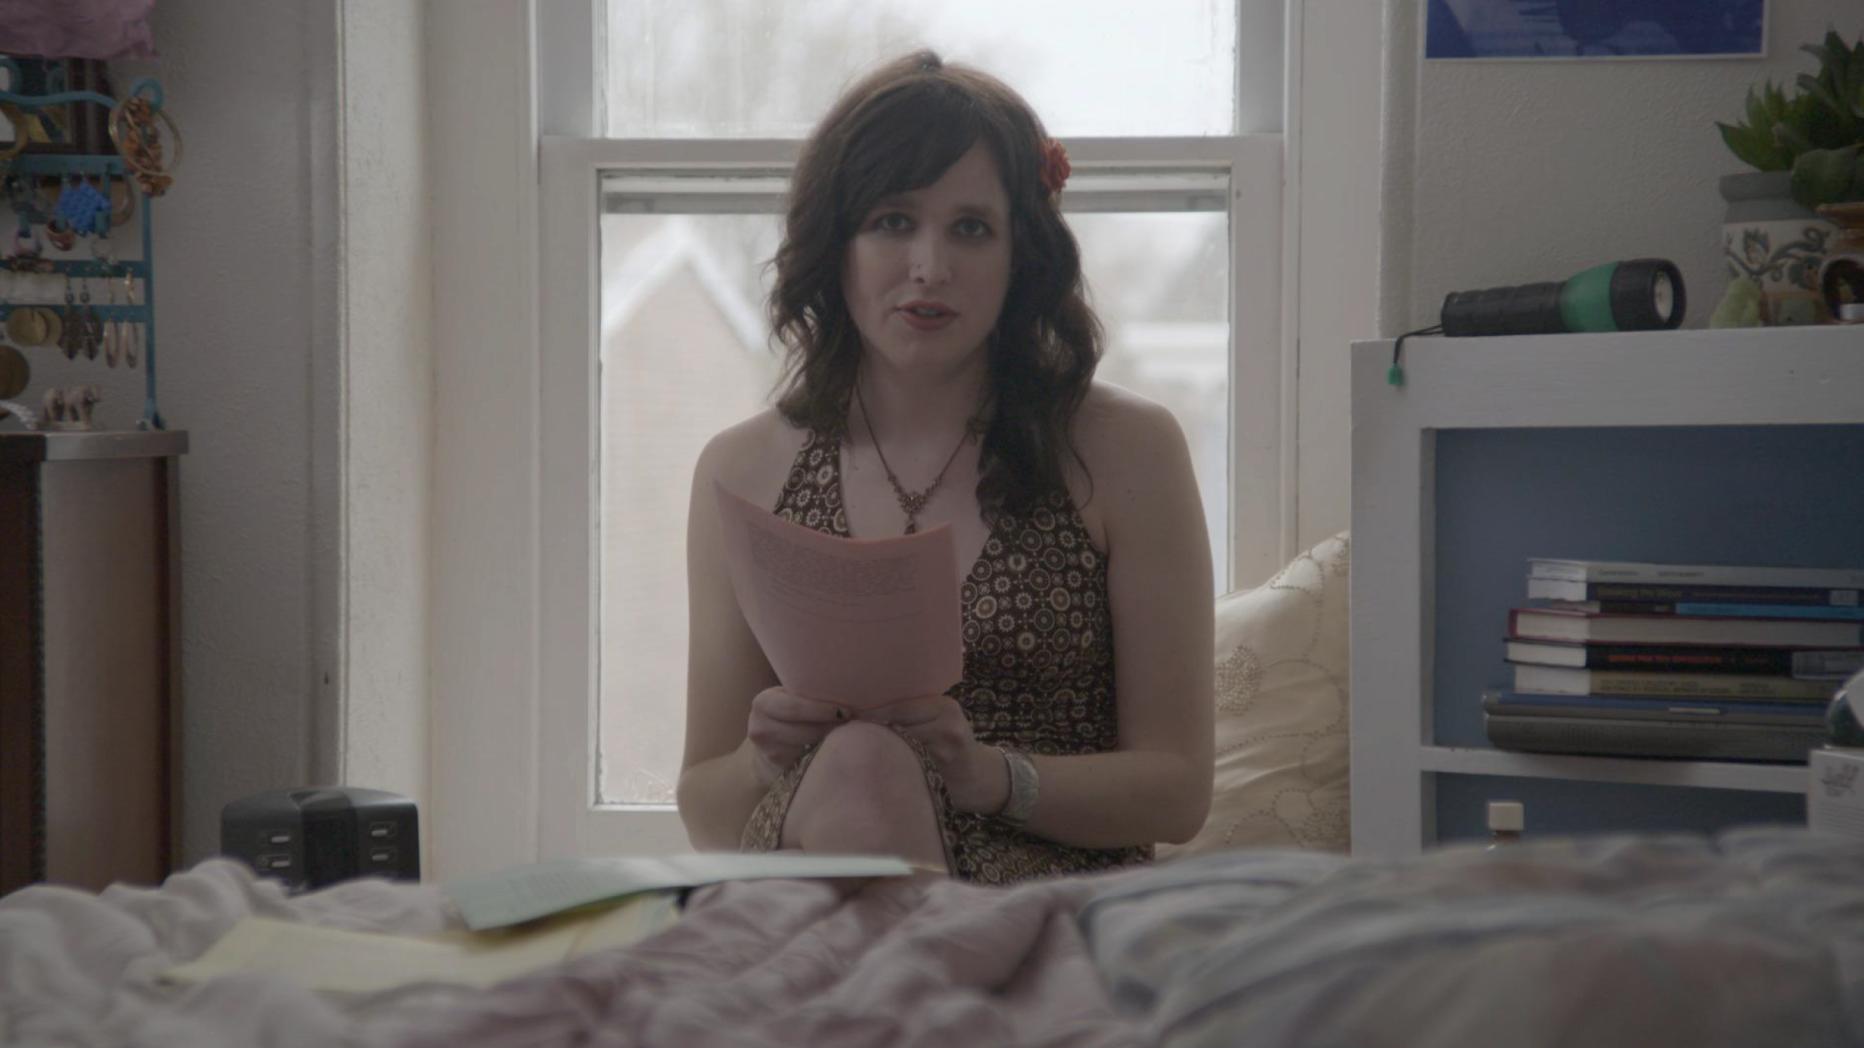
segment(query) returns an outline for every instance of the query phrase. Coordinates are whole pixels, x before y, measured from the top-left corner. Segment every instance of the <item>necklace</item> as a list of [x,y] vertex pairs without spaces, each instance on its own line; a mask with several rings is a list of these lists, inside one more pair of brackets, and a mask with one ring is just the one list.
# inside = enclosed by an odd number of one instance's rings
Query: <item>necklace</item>
[[914,534],[917,530],[917,516],[938,488],[947,472],[964,446],[974,435],[981,419],[974,417],[968,421],[958,442],[930,484],[921,491],[913,492],[905,489],[888,463],[874,430],[857,382],[855,386],[855,398],[860,407],[863,421],[873,443],[887,479],[906,518],[904,534]]

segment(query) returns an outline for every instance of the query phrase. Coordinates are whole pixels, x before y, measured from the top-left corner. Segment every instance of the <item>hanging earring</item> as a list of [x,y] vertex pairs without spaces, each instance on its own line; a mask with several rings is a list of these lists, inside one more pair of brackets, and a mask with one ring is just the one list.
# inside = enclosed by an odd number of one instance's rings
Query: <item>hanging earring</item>
[[79,347],[87,358],[93,360],[97,358],[101,342],[102,324],[95,309],[90,305],[91,299],[88,278],[79,278],[79,300],[81,304],[78,313],[81,330]]
[[77,315],[75,303],[75,296],[70,277],[66,276],[64,297],[65,308],[60,318],[61,322],[60,335],[57,343],[67,359],[74,359],[79,348],[81,324]]
[[115,282],[106,280],[106,285],[108,298],[112,316],[103,323],[102,351],[106,366],[113,369],[117,367],[120,359],[120,333],[121,321],[116,317],[117,295]]
[[[126,310],[125,318],[122,322],[123,326],[119,335],[125,367],[134,370],[138,365],[143,335],[142,324],[139,320],[129,319],[137,315],[134,310]],[[135,280],[134,271],[126,266],[124,274],[124,284],[125,304],[132,307],[139,305]]]

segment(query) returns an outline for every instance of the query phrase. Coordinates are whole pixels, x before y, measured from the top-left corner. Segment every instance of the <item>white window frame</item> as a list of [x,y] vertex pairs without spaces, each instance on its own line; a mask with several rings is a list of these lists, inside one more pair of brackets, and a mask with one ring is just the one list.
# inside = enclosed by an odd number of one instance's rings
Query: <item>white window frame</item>
[[[594,383],[577,381],[562,348],[582,345],[581,365],[592,364],[595,326],[595,172],[625,146],[599,142],[595,74],[602,45],[595,0],[462,0],[435,8],[427,19],[434,224],[435,387],[428,802],[422,818],[433,878],[446,879],[568,854],[686,847],[674,816],[632,820],[592,810],[596,681],[588,626],[595,622],[590,543],[563,541],[564,521],[584,520],[595,478],[580,438],[593,416]],[[1232,165],[1232,330],[1240,340],[1231,373],[1231,575],[1236,584],[1255,584],[1292,555],[1299,527],[1296,434],[1344,398],[1344,390],[1306,395],[1309,355],[1326,364],[1328,337],[1304,352],[1296,328],[1325,336],[1346,322],[1337,288],[1374,285],[1379,142],[1363,133],[1364,110],[1377,110],[1380,30],[1356,7],[1330,12],[1307,43],[1308,0],[1238,0],[1238,129],[1262,137],[1205,139],[1186,145],[1195,152],[1226,141],[1250,152],[1212,161]],[[1325,45],[1326,91],[1303,100],[1302,51]],[[1124,140],[1067,140],[1077,161],[1106,164],[1120,158]],[[1329,259],[1338,264],[1319,283],[1327,302],[1301,300],[1301,273]],[[1315,150],[1327,155],[1322,192],[1305,192],[1301,156]],[[1327,244],[1312,245],[1302,216],[1312,211],[1318,228],[1351,225]],[[579,412],[578,430],[570,428],[563,407]]]
[[[675,171],[706,176],[765,171],[792,166],[801,144],[792,140],[616,140],[545,136],[541,156],[541,253],[540,473],[540,746],[557,757],[539,761],[540,845],[546,855],[684,850],[688,842],[674,812],[660,806],[598,805],[598,647],[598,391],[600,181],[605,171]],[[1277,502],[1262,492],[1280,490],[1281,254],[1259,246],[1280,243],[1282,140],[1279,134],[1184,138],[1066,138],[1073,167],[1080,173],[1139,169],[1210,170],[1229,174],[1231,309],[1229,545],[1233,578],[1250,578],[1261,564],[1279,559],[1281,518]],[[1143,207],[1144,199],[1125,198],[1127,206]]]

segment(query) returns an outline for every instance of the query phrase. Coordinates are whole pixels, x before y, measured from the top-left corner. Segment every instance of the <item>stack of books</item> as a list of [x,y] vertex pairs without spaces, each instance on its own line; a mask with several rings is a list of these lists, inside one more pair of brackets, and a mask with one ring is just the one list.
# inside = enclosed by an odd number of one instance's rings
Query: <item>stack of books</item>
[[1513,670],[1513,689],[1484,695],[1485,726],[1491,743],[1501,748],[1596,755],[1802,762],[1824,739],[1825,707],[1847,677],[1864,668],[1864,569],[1824,569],[1532,559],[1527,574],[1528,605],[1511,610],[1505,656]]

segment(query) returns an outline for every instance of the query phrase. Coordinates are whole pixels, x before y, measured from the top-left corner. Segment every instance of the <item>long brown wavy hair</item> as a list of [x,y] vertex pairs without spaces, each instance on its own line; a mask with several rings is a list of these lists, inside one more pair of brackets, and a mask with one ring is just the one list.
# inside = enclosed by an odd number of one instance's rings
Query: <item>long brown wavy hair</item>
[[982,142],[995,159],[1009,199],[1012,252],[1010,281],[1001,314],[988,339],[987,357],[993,412],[982,442],[977,497],[987,519],[1004,512],[1020,516],[1053,492],[1066,491],[1063,452],[1086,468],[1070,437],[1070,425],[1088,390],[1101,353],[1102,327],[1086,300],[1077,242],[1041,178],[1046,131],[1026,102],[1001,80],[974,69],[945,63],[932,51],[922,50],[889,62],[856,83],[832,107],[802,149],[791,186],[783,238],[774,258],[775,283],[767,304],[772,330],[787,354],[775,406],[790,424],[824,433],[843,433],[861,357],[861,340],[841,293],[846,247],[866,214],[881,198],[931,185],[975,144]]

